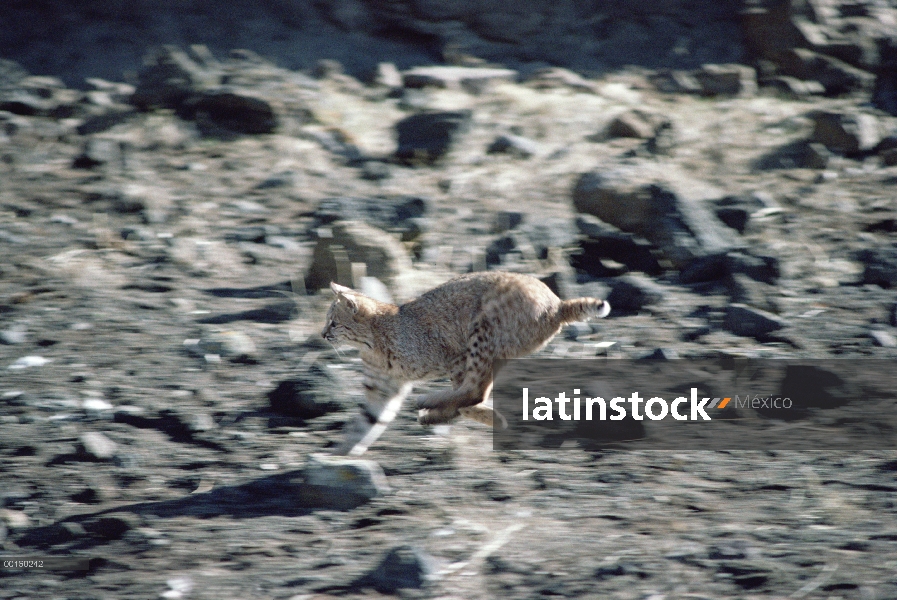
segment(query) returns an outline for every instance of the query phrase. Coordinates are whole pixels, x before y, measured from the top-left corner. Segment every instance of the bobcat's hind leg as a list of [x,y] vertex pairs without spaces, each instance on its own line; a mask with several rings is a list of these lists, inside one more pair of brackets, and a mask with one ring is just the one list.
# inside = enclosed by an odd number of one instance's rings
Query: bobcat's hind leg
[[428,425],[448,422],[459,416],[461,409],[477,406],[488,399],[492,386],[491,370],[486,373],[474,373],[466,374],[461,384],[455,389],[426,395],[418,400],[418,408],[427,410],[418,417],[421,424]]
[[[481,315],[472,324],[468,345],[461,363],[455,366],[452,376],[454,390],[429,394],[418,399],[417,405],[419,409],[430,409],[426,416],[429,423],[444,422],[456,416],[458,409],[478,404],[487,399],[492,387],[492,374],[495,351],[494,344],[493,326],[491,320]],[[440,417],[445,420],[434,421]]]

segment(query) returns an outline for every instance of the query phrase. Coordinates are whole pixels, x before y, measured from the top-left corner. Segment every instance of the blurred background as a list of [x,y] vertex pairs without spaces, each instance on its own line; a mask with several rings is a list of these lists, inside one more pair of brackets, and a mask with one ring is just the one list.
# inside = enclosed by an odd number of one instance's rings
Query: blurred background
[[[89,571],[32,574],[0,570],[0,598],[311,598],[350,597],[530,598],[540,596],[620,598],[895,597],[897,455],[892,451],[637,452],[570,441],[557,450],[493,450],[491,431],[471,421],[424,429],[409,406],[360,462],[315,455],[336,444],[363,394],[358,352],[331,347],[320,338],[333,280],[386,301],[403,302],[461,273],[491,269],[533,273],[561,297],[606,296],[614,309],[604,321],[572,324],[537,356],[545,359],[677,359],[690,377],[693,358],[877,359],[877,369],[897,353],[897,205],[897,2],[811,0],[507,2],[425,0],[66,2],[8,0],[0,15],[0,554],[89,556]],[[789,422],[742,407],[734,413],[773,435],[834,435],[838,421],[823,411]],[[449,384],[417,385],[412,398]],[[869,425],[890,444],[892,429]],[[836,377],[820,364],[819,385]]]

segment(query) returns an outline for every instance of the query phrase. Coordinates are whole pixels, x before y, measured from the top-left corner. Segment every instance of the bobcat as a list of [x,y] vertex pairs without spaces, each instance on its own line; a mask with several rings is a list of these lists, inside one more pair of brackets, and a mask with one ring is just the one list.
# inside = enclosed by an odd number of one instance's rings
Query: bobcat
[[524,356],[543,347],[568,323],[593,317],[606,317],[611,307],[605,300],[586,298],[562,301],[543,283],[532,276],[501,272],[479,272],[458,277],[401,306],[381,302],[334,283],[330,286],[336,297],[329,309],[322,335],[328,342],[349,344],[359,349],[364,368],[366,400],[357,418],[347,426],[345,441],[334,450],[340,454],[361,455],[382,433],[395,416],[411,389],[412,382],[443,377],[451,377],[454,389],[422,396],[417,403],[420,423],[426,425],[448,422],[461,415],[491,425],[493,420],[493,410],[481,404],[489,397],[494,369],[503,360]]

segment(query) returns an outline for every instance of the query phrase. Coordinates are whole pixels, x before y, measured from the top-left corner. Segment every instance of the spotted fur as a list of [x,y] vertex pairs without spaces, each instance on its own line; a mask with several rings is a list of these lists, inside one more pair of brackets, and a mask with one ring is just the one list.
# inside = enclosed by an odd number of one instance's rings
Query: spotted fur
[[447,377],[452,380],[453,389],[422,396],[417,403],[422,424],[446,423],[461,415],[491,425],[494,411],[482,404],[490,395],[494,371],[502,361],[527,355],[545,346],[566,323],[608,315],[611,306],[604,300],[585,298],[563,301],[538,279],[520,274],[497,272],[484,272],[465,275],[450,281],[401,306],[380,302],[345,287],[331,284],[336,297],[329,310],[322,336],[333,344],[346,343],[359,348],[365,371],[365,402],[359,415],[347,428],[345,441],[336,451],[356,455],[364,452],[392,420],[410,391],[412,382]]

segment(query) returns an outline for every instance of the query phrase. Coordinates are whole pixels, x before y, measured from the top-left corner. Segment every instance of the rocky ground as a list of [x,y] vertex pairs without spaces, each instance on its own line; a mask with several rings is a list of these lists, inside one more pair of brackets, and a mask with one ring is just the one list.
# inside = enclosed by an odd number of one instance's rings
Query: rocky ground
[[385,471],[387,483],[368,472],[373,496],[341,506],[344,496],[310,493],[310,455],[334,444],[360,395],[360,364],[354,352],[330,348],[319,337],[330,292],[316,292],[332,279],[399,302],[471,269],[502,269],[536,273],[563,296],[607,296],[615,311],[599,324],[571,326],[539,355],[557,358],[895,358],[897,119],[869,104],[872,80],[839,64],[846,91],[812,78],[765,77],[740,64],[671,72],[632,68],[589,79],[559,68],[511,71],[495,66],[398,69],[382,64],[373,82],[363,84],[326,60],[307,72],[285,70],[242,50],[221,57],[195,46],[159,50],[133,85],[94,79],[84,91],[4,62],[0,76],[0,543],[4,554],[90,556],[89,572],[0,573],[0,598],[302,598],[355,597],[530,598],[538,596],[644,598],[792,597],[889,598],[897,596],[896,454],[892,451],[628,452],[610,449],[492,451],[490,430],[470,422],[424,430],[409,408],[367,455]]

